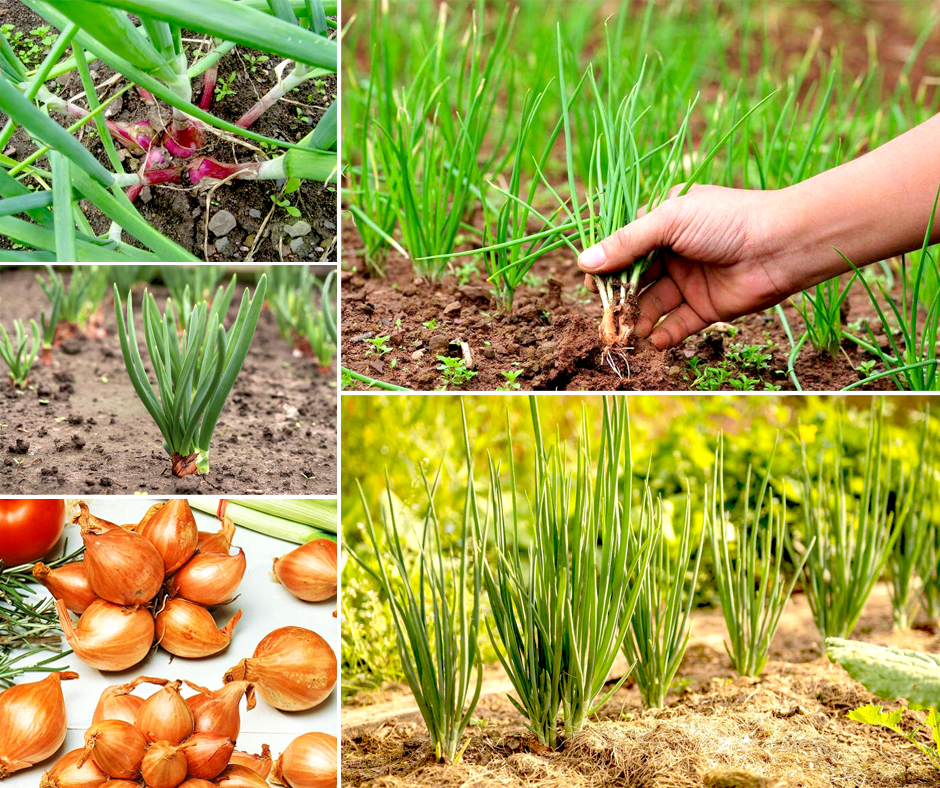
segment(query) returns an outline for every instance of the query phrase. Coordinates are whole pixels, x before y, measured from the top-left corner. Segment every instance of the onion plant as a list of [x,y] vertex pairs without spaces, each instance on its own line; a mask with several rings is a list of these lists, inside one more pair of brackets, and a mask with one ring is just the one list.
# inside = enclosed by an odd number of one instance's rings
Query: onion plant
[[804,560],[803,585],[822,643],[828,637],[850,637],[867,599],[886,566],[899,534],[895,526],[894,507],[900,505],[901,497],[895,498],[896,466],[884,450],[882,433],[884,401],[879,397],[872,405],[861,491],[856,500],[853,484],[843,466],[843,443],[841,437],[831,458],[821,448],[816,472],[811,472],[806,443],[801,441],[802,473],[799,497],[805,538],[813,540],[800,560]]
[[725,495],[724,441],[722,436],[716,449],[711,491],[711,509],[708,528],[715,567],[714,577],[728,634],[725,647],[734,669],[741,676],[759,676],[767,662],[769,650],[783,613],[807,556],[796,566],[792,577],[788,583],[782,567],[787,542],[786,503],[773,496],[771,470],[776,444],[767,462],[768,469],[757,488],[756,501],[752,495],[753,470],[748,466],[743,497],[745,509],[730,524]]
[[[160,266],[160,277],[169,290],[170,300],[173,306],[179,329],[188,328],[186,321],[192,311],[193,304],[204,300],[209,301],[215,288],[224,273],[224,266],[204,264],[199,266],[170,265]],[[232,285],[227,292],[230,301],[234,288],[235,276],[233,275]],[[226,315],[227,304],[224,304],[219,314]]]
[[30,319],[30,334],[27,333],[22,320],[14,320],[14,338],[10,338],[4,326],[0,325],[0,357],[8,368],[11,388],[17,387],[24,390],[28,381],[29,372],[38,357],[42,344],[42,335],[40,329],[35,320]]
[[[653,508],[643,507],[637,519],[632,513],[633,478],[627,401],[613,398],[604,403],[598,455],[592,454],[590,437],[593,430],[582,412],[582,429],[571,468],[563,445],[548,446],[543,437],[536,398],[530,399],[535,448],[535,481],[531,505],[531,534],[527,535],[518,507],[512,445],[509,450],[511,512],[508,519],[502,509],[503,493],[497,464],[490,461],[491,514],[476,522],[481,552],[486,549],[492,536],[495,560],[479,559],[492,613],[491,639],[515,691],[510,700],[526,719],[526,725],[545,746],[557,748],[562,740],[556,721],[561,714],[565,739],[581,730],[588,717],[596,712],[621,685],[627,676],[606,689],[607,678],[627,635],[627,629],[640,589],[638,578],[647,571],[650,555]],[[470,464],[471,450],[465,427],[465,450]],[[522,543],[524,536],[532,536],[527,549]]]
[[280,332],[283,337],[292,341],[296,352],[304,356],[315,358],[323,372],[330,368],[337,344],[337,330],[335,320],[336,306],[335,269],[322,281],[305,265],[295,266],[273,266],[269,268],[271,283],[269,304],[277,320]]
[[380,587],[391,611],[403,672],[426,725],[438,760],[459,761],[469,740],[461,747],[461,739],[479,698],[482,686],[482,663],[478,642],[481,601],[481,574],[471,563],[471,493],[465,500],[461,529],[457,534],[457,551],[445,548],[442,542],[443,523],[439,519],[434,499],[440,476],[440,470],[431,483],[422,468],[421,475],[427,503],[417,556],[406,549],[407,535],[400,530],[395,510],[396,502],[386,475],[387,505],[383,513],[388,545],[380,545],[365,493],[360,489],[366,520],[366,530],[373,552],[370,558],[353,552],[353,557]]
[[924,492],[919,512],[926,521],[927,534],[923,550],[919,557],[918,573],[921,583],[921,600],[927,616],[932,620],[940,620],[940,470],[935,463],[929,469],[929,475],[924,481],[923,488]]
[[[327,181],[336,171],[336,109],[332,106],[315,130],[299,143],[273,139],[247,129],[259,115],[289,89],[314,76],[337,72],[337,43],[328,36],[327,13],[336,14],[336,0],[164,0],[157,4],[146,0],[22,0],[60,32],[39,68],[28,70],[5,39],[0,39],[0,109],[9,119],[0,133],[0,149],[21,129],[39,146],[21,160],[0,156],[0,232],[30,251],[13,254],[15,260],[55,259],[72,262],[197,261],[191,254],[147,224],[132,203],[143,187],[178,184],[211,189],[222,182],[293,177]],[[236,124],[210,113],[218,61],[236,46],[252,47],[287,59],[277,69],[279,84]],[[281,154],[271,159],[240,163],[221,162],[204,155],[211,137],[256,153],[260,143]],[[147,115],[123,124],[104,118],[108,104],[135,87],[147,107]],[[69,99],[46,88],[48,82],[75,71],[83,91]],[[72,133],[93,128],[103,143],[107,166],[94,157]],[[95,206],[111,223],[103,235],[95,233],[86,214],[86,203]],[[93,60],[115,71],[119,78],[95,83],[89,65]],[[183,30],[208,35],[191,62]],[[194,79],[203,75],[203,96],[194,96]],[[52,169],[45,169],[38,163],[47,155]],[[145,248],[138,248],[125,239],[125,233]],[[117,145],[132,157],[122,161]],[[63,128],[52,115],[72,124]],[[127,172],[123,161],[133,164]]]
[[[59,338],[73,334],[83,327],[89,315],[95,311],[100,304],[100,280],[106,280],[98,266],[78,265],[72,266],[70,279],[67,286],[64,279],[51,265],[46,265],[48,281],[37,275],[41,288],[51,304],[51,314],[58,317],[54,323],[51,318],[48,325],[53,332],[58,328]],[[66,324],[59,328],[59,322]]]
[[842,322],[842,309],[851,287],[855,280],[854,275],[843,287],[838,278],[833,278],[815,286],[812,291],[804,291],[798,298],[794,298],[793,303],[804,322],[810,343],[818,351],[828,353],[833,359],[838,355],[843,337]]
[[690,637],[690,619],[706,527],[703,521],[698,538],[693,535],[691,501],[687,498],[682,529],[677,545],[670,543],[662,501],[654,499],[647,487],[642,504],[645,514],[637,531],[637,538],[652,540],[652,557],[640,577],[638,598],[623,646],[624,653],[633,666],[632,676],[638,687],[642,702],[648,708],[658,708],[662,706],[687,648]]
[[125,293],[141,283],[148,284],[154,279],[158,270],[157,266],[135,265],[112,265],[107,267],[109,284],[117,285],[119,292]]
[[115,285],[114,292],[115,312],[125,365],[136,392],[164,436],[164,448],[171,459],[172,472],[177,476],[208,473],[208,452],[212,436],[224,405],[246,358],[260,314],[266,289],[266,278],[262,274],[253,297],[245,290],[234,324],[227,332],[223,324],[228,299],[217,296],[211,306],[204,301],[195,304],[185,323],[189,329],[177,335],[177,321],[171,299],[163,316],[149,290],[143,296],[143,320],[146,344],[157,385],[156,391],[150,382],[139,351],[133,313],[132,296],[128,293],[125,321],[120,295]]

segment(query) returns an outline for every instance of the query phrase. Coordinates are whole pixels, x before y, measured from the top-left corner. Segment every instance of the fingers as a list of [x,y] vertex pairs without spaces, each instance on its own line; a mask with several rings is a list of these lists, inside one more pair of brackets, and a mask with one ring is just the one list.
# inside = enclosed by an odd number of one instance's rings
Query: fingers
[[664,245],[664,239],[670,227],[672,212],[663,211],[661,207],[638,218],[599,243],[583,251],[579,258],[579,267],[589,273],[607,273],[619,271],[658,248]]
[[664,319],[660,325],[654,329],[648,338],[660,351],[674,347],[693,334],[697,333],[711,324],[704,320],[686,303],[682,303]]
[[639,314],[634,329],[639,337],[647,337],[652,333],[656,324],[662,316],[676,309],[683,301],[683,295],[674,281],[667,276],[658,280],[643,292],[638,299],[638,310]]
[[592,293],[596,293],[598,292],[596,280],[594,278],[591,274],[584,274],[584,286],[588,292]]

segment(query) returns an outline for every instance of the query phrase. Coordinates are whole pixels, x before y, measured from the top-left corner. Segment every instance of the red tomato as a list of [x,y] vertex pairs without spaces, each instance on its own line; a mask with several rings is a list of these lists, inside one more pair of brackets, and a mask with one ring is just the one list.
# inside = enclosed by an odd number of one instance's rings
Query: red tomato
[[36,561],[46,555],[58,541],[63,531],[65,523],[65,503],[63,499],[0,499],[0,560],[8,567]]

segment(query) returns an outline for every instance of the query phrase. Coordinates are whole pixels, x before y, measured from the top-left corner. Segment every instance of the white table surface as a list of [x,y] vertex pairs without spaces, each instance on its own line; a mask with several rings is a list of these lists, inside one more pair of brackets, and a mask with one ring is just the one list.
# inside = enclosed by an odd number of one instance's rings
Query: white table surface
[[[43,771],[50,768],[64,754],[83,745],[83,733],[91,724],[92,716],[102,691],[108,686],[124,683],[140,675],[172,679],[186,679],[213,690],[222,687],[225,671],[252,654],[260,640],[274,629],[289,625],[301,626],[313,630],[327,640],[339,659],[340,639],[338,619],[333,617],[336,606],[336,598],[320,603],[309,603],[296,599],[284,587],[269,579],[273,559],[290,551],[295,545],[238,527],[232,545],[244,548],[247,559],[247,570],[239,590],[241,596],[232,604],[213,613],[220,626],[224,625],[239,608],[244,612],[229,647],[219,655],[197,660],[174,657],[159,648],[131,670],[114,673],[103,673],[84,664],[73,654],[61,661],[64,668],[78,672],[81,679],[62,683],[68,714],[68,734],[65,743],[58,753],[42,764],[16,773],[3,781],[3,788],[37,788]],[[322,704],[306,712],[285,713],[268,706],[258,692],[256,708],[247,713],[244,698],[241,703],[241,731],[237,744],[239,750],[259,754],[262,743],[270,745],[273,759],[299,734],[316,731],[338,735],[340,715],[339,691],[335,690]],[[139,521],[150,505],[161,498],[136,497],[88,499],[91,513],[104,519],[121,524]],[[221,523],[213,516],[194,510],[199,530],[218,531]],[[70,552],[81,545],[78,526],[68,525],[65,532]],[[16,683],[41,679],[43,674],[28,674]],[[144,684],[134,694],[148,696],[152,686]],[[195,693],[183,685],[184,698]]]

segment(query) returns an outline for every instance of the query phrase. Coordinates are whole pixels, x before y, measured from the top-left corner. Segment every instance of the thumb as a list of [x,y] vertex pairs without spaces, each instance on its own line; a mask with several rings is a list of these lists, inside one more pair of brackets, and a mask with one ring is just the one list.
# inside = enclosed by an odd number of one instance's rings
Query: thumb
[[583,271],[591,274],[608,273],[622,270],[656,249],[662,247],[671,227],[674,213],[667,209],[670,203],[666,202],[618,230],[599,243],[583,251],[579,257],[578,264]]

